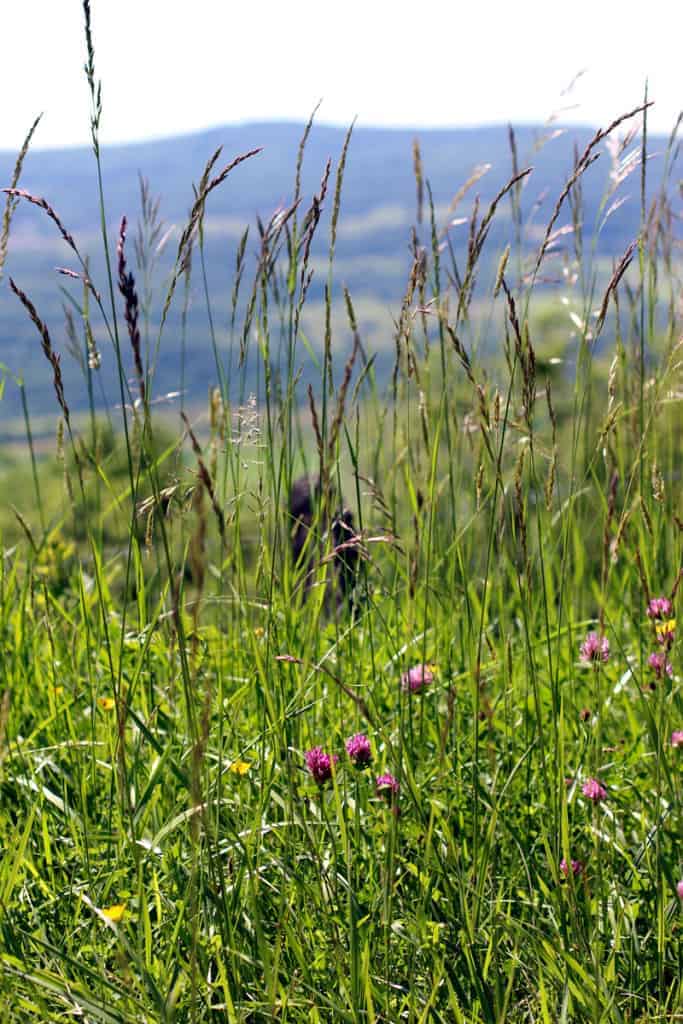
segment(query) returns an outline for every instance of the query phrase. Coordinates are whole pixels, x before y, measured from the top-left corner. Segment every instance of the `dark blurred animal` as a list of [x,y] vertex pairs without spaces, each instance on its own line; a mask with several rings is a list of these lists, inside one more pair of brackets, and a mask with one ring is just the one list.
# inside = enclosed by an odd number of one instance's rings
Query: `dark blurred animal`
[[[352,512],[343,506],[335,511],[330,520],[329,515],[324,516],[321,507],[322,491],[319,478],[312,488],[308,476],[302,476],[293,482],[289,509],[292,525],[290,537],[293,565],[298,572],[305,571],[304,594],[310,589],[316,568],[323,550],[323,542],[329,529],[332,544],[331,565],[328,583],[334,603],[339,607],[345,603],[352,610],[357,604],[359,557],[358,543]],[[313,528],[316,535],[310,535]]]

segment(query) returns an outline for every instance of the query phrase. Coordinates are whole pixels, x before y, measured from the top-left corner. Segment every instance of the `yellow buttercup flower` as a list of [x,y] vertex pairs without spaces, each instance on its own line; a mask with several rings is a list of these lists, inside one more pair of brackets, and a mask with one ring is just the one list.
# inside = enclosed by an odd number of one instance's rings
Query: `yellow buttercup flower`
[[115,904],[102,909],[101,914],[108,920],[114,923],[117,923],[121,921],[125,912],[125,904]]
[[242,776],[246,774],[250,770],[251,764],[242,760],[236,760],[230,764],[229,771],[235,774]]
[[100,697],[97,702],[100,708],[105,711],[112,711],[115,707],[115,700],[110,697]]

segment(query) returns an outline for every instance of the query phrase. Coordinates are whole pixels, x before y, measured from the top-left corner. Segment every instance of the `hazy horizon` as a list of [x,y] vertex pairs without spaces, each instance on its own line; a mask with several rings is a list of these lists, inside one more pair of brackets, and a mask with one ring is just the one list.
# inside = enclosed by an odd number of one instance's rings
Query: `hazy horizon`
[[[498,129],[507,132],[510,125],[517,131],[528,130],[560,130],[568,132],[597,130],[606,126],[593,121],[574,121],[569,119],[549,122],[535,121],[515,121],[505,120],[463,124],[426,125],[422,124],[379,124],[354,122],[354,134],[360,131],[396,133],[408,132],[428,134],[489,131]],[[156,134],[143,138],[128,140],[115,140],[103,143],[101,147],[103,151],[158,144],[185,138],[192,138],[237,128],[272,127],[305,127],[308,118],[268,118],[264,117],[222,122],[199,129],[190,129],[172,134]],[[91,143],[86,141],[67,144],[43,145],[34,141],[30,148],[33,154],[67,151],[73,152],[91,149]],[[326,121],[316,116],[313,123],[315,129],[346,132],[352,123]],[[0,146],[0,153],[6,156],[16,153],[19,147]],[[671,132],[649,129],[649,136],[667,138]]]

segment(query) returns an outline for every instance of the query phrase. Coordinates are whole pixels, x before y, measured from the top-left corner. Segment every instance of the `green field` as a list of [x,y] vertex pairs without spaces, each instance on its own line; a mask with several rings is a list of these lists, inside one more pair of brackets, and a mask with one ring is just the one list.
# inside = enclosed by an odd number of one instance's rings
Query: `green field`
[[[598,132],[575,157],[540,229],[517,168],[489,201],[468,207],[466,250],[457,252],[430,198],[429,167],[414,153],[416,207],[407,278],[392,303],[392,343],[378,360],[334,259],[344,214],[346,143],[312,199],[300,190],[306,135],[292,170],[291,202],[237,250],[230,288],[214,298],[205,249],[212,199],[234,172],[248,178],[252,159],[217,152],[197,177],[194,206],[175,237],[171,268],[156,267],[157,226],[151,203],[137,232],[122,226],[96,281],[60,213],[28,196],[8,196],[5,238],[12,257],[12,216],[27,202],[70,250],[72,331],[64,343],[17,281],[1,285],[31,329],[52,384],[51,406],[31,407],[30,380],[3,372],[21,415],[8,420],[0,479],[0,1006],[3,1022],[347,1022],[351,1024],[650,1022],[683,1020],[682,646],[675,623],[683,574],[683,347],[674,136],[651,179],[645,106],[608,128],[612,140],[640,130],[612,153],[618,162],[633,152],[630,187],[640,190],[641,218],[633,246],[604,255],[585,221],[580,184],[608,132]],[[211,372],[206,403],[186,398],[181,382],[196,355],[185,338],[177,363],[179,395],[158,393],[168,317],[182,326],[190,272],[203,290]],[[293,556],[292,484],[304,471],[322,482],[302,559]],[[337,601],[339,560],[357,558],[352,601]],[[93,101],[94,170],[99,167],[97,76],[91,47],[86,68]],[[106,348],[116,400],[102,401],[98,349]],[[61,358],[67,346],[80,369],[80,392],[64,385]],[[342,537],[329,523],[343,500],[354,520]],[[612,181],[600,202],[597,225],[620,195]],[[217,308],[230,331],[219,345]],[[108,224],[107,191],[96,197]]]

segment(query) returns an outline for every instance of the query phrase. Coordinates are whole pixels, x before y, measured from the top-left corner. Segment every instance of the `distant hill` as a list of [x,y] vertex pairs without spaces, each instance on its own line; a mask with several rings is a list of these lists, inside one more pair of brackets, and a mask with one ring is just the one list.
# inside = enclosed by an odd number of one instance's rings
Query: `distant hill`
[[[391,313],[397,311],[411,264],[409,245],[411,225],[416,224],[416,193],[412,153],[413,139],[419,138],[425,176],[432,190],[440,227],[446,222],[449,203],[479,165],[491,165],[458,205],[457,217],[469,216],[476,195],[484,208],[511,175],[512,161],[506,126],[468,129],[419,131],[355,128],[351,141],[344,180],[334,282],[336,300],[342,283],[349,288],[357,308],[367,348],[391,353]],[[297,150],[303,130],[302,124],[260,124],[229,126],[191,136],[104,149],[105,192],[112,253],[121,214],[129,216],[129,265],[136,271],[132,244],[140,208],[139,173],[149,180],[152,195],[160,197],[160,217],[181,229],[208,156],[220,145],[224,147],[219,166],[251,148],[264,147],[260,155],[238,167],[208,201],[205,246],[220,345],[226,346],[230,294],[237,243],[247,225],[251,226],[245,282],[254,268],[258,243],[256,218],[265,219],[292,200]],[[0,285],[0,362],[26,378],[32,411],[54,410],[49,376],[36,334],[6,283],[10,273],[30,295],[51,329],[56,349],[65,352],[61,286],[79,298],[79,289],[53,272],[56,265],[73,265],[71,254],[46,216],[39,210],[23,203],[15,216],[4,280]],[[104,291],[94,159],[89,149],[29,152],[20,185],[48,199],[93,262],[93,278]],[[573,167],[575,147],[580,152],[593,134],[590,130],[524,126],[515,130],[519,167],[534,167],[521,196],[527,239],[538,238]],[[190,398],[202,397],[216,376],[199,273],[194,269],[186,387]],[[617,258],[638,233],[640,212],[638,172],[621,185],[617,196],[630,196],[609,219],[595,241],[597,257]],[[333,176],[346,133],[340,128],[318,125],[310,133],[302,171],[303,212],[317,188],[327,159],[333,157]],[[180,301],[177,295],[162,346],[157,392],[176,389],[179,377]],[[609,180],[610,158],[603,145],[601,158],[583,177],[584,225],[592,233]],[[322,283],[326,278],[327,222],[323,220],[314,253],[317,269],[306,328],[313,349],[321,348]],[[506,200],[501,206],[487,247],[491,263],[497,259],[504,236],[510,232],[510,203]],[[69,398],[74,408],[84,405],[85,389],[74,361],[62,354]],[[16,415],[19,408],[17,389],[8,383],[0,407],[0,420]],[[114,402],[111,353],[103,340],[103,380],[107,397]],[[177,242],[177,232],[168,245],[156,288],[155,317],[159,309],[162,283]],[[1,152],[0,184],[9,183],[16,154]],[[466,224],[451,229],[456,251],[461,254],[468,238]],[[333,342],[341,354],[348,344],[348,331],[342,325]],[[662,158],[648,165],[651,181],[660,180]],[[649,152],[662,155],[667,140],[653,137]],[[428,214],[418,233],[429,244]],[[565,208],[558,224],[566,224],[571,216]],[[333,205],[328,193],[326,217]]]

